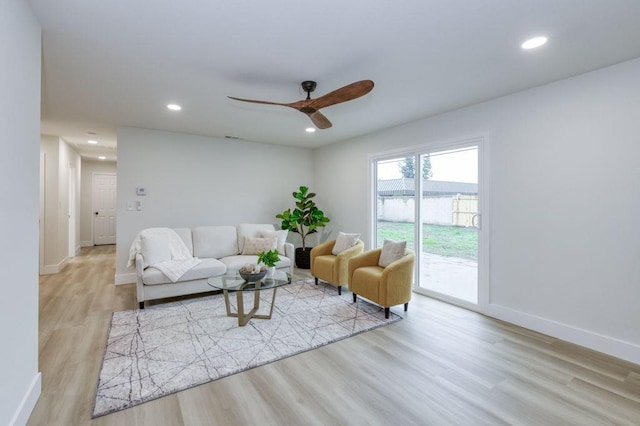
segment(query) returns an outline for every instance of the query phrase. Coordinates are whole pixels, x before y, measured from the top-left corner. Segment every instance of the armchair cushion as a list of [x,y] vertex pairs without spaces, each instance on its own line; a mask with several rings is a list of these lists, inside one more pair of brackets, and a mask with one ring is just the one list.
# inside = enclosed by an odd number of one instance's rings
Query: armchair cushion
[[337,255],[351,247],[355,246],[358,241],[360,234],[356,233],[349,233],[339,232],[338,236],[336,240],[335,244],[332,249],[332,254]]
[[388,266],[405,255],[406,247],[406,241],[397,242],[395,241],[385,239],[383,245],[378,264],[379,266],[384,268]]

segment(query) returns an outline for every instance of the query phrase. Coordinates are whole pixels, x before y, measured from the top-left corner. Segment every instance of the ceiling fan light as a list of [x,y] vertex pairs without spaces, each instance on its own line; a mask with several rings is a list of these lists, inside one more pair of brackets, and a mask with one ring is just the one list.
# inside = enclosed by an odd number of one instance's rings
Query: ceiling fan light
[[179,111],[181,110],[181,106],[176,104],[169,104],[168,103],[167,108],[174,111]]
[[531,49],[533,49],[539,47],[543,45],[548,41],[547,37],[541,36],[540,37],[536,37],[526,40],[523,44],[522,42],[521,48],[526,50]]
[[308,133],[313,133],[317,130],[316,129],[312,127],[308,127],[304,130]]

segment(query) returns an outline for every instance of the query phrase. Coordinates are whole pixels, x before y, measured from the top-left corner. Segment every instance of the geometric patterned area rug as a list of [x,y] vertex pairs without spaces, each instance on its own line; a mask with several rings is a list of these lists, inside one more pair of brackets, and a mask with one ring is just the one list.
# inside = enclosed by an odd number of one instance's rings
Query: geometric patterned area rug
[[[315,285],[312,278],[278,288],[271,320],[252,319],[245,327],[239,327],[237,318],[227,317],[222,294],[157,305],[141,310],[117,312],[113,315],[95,400],[93,418],[101,416],[306,351],[400,320],[401,316],[391,313],[389,319],[385,319],[383,309],[359,298],[354,304],[350,293],[339,296],[335,287],[324,284]],[[262,290],[260,313],[268,313],[273,290]],[[253,294],[245,294],[246,311],[253,305]],[[236,298],[230,293],[230,301],[235,305]],[[234,305],[232,311],[237,312]]]

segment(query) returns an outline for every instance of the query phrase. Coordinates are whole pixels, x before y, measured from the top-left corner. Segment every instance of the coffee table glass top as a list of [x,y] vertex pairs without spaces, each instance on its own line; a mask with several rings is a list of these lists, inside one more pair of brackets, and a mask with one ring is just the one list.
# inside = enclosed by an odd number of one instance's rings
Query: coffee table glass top
[[208,284],[212,287],[216,289],[231,291],[250,291],[263,290],[283,286],[291,283],[291,277],[289,273],[280,270],[276,270],[275,274],[272,278],[264,277],[261,281],[248,283],[241,277],[237,271],[231,271],[223,275],[212,277],[208,279]]

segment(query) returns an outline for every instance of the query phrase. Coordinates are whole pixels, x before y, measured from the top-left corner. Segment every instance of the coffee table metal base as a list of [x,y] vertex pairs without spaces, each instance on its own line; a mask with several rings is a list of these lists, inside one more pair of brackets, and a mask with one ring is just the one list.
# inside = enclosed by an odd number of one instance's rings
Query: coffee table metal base
[[239,326],[244,326],[252,319],[271,319],[276,296],[277,287],[274,287],[269,314],[256,315],[260,306],[260,290],[258,289],[254,291],[254,301],[253,308],[245,314],[244,309],[243,291],[239,290],[235,291],[237,299],[237,312],[231,312],[228,290],[223,289],[223,292],[227,314],[228,317],[237,317]]

